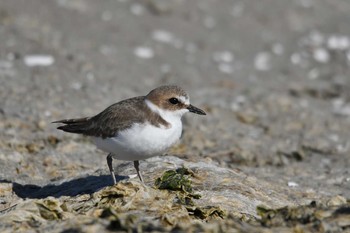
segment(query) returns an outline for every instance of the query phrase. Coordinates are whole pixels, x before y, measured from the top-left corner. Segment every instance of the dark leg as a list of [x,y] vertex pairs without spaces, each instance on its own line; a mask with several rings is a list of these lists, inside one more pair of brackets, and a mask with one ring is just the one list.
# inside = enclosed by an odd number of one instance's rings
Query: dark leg
[[113,157],[112,159],[112,155],[110,152],[107,157],[107,162],[109,170],[113,180],[113,183],[116,184],[116,180],[113,167],[112,165]]
[[135,161],[134,162],[134,166],[137,172],[137,174],[142,183],[144,183],[143,178],[140,172],[139,167],[139,161],[137,160]]

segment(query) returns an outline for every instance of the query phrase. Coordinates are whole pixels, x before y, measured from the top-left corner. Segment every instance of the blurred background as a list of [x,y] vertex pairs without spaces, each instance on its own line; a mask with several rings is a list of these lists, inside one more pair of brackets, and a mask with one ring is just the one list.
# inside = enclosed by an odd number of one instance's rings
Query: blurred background
[[87,138],[58,132],[50,122],[59,119],[94,115],[109,105],[129,97],[147,94],[152,89],[163,84],[178,84],[190,93],[192,103],[208,112],[206,117],[185,116],[186,125],[182,141],[169,153],[190,161],[207,161],[223,167],[241,170],[246,173],[277,185],[295,188],[296,192],[306,191],[309,196],[323,195],[350,194],[349,154],[350,102],[350,2],[346,0],[195,0],[191,1],[177,0],[117,0],[101,1],[83,0],[1,0],[0,8],[0,177],[5,180],[26,184],[42,185],[91,173],[98,169],[107,174],[104,154],[96,149]]

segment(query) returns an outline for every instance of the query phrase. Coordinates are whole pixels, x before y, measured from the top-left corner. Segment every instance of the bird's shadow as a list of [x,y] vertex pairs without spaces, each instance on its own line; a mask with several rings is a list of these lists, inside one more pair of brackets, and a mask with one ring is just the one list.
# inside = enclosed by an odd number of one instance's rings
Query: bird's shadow
[[[19,197],[24,198],[45,198],[49,196],[55,197],[57,198],[63,196],[75,196],[81,194],[91,194],[107,186],[113,185],[113,183],[110,175],[101,175],[99,176],[89,176],[81,178],[74,179],[57,184],[49,184],[41,187],[41,186],[31,184],[27,184],[23,185],[15,182],[13,182],[13,190],[15,194]],[[117,181],[123,180],[129,178],[128,176],[116,176]]]

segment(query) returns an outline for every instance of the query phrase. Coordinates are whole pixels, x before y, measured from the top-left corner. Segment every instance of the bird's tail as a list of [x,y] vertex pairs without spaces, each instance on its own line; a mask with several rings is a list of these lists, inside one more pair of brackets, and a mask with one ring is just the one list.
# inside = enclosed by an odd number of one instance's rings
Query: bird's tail
[[57,129],[62,130],[66,132],[80,134],[84,134],[86,131],[89,125],[89,119],[92,119],[89,117],[85,117],[87,118],[71,119],[67,119],[51,122],[54,123],[60,123],[65,124],[58,127],[57,128]]

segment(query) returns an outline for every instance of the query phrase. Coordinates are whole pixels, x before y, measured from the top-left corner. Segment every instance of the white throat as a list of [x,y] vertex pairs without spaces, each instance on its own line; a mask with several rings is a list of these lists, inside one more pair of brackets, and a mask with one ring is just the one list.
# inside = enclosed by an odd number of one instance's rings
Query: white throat
[[188,109],[182,109],[174,111],[162,109],[157,106],[150,101],[146,99],[145,102],[148,107],[154,112],[158,114],[165,120],[171,124],[178,124],[179,120],[181,123],[181,119],[183,115],[187,112],[188,112]]

